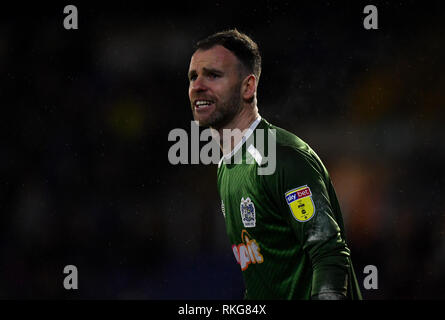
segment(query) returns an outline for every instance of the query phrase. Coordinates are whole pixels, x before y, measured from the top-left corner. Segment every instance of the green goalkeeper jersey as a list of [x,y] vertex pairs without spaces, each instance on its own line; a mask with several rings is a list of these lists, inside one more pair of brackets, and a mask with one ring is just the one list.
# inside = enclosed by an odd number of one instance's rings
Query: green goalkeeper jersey
[[[320,294],[340,294],[349,299],[361,299],[361,295],[350,257],[350,251],[346,243],[341,210],[332,184],[328,172],[315,152],[303,141],[293,134],[269,123],[259,117],[252,125],[250,131],[230,154],[223,157],[218,165],[217,182],[227,231],[237,263],[241,268],[246,288],[245,299],[308,299]],[[262,172],[268,166],[273,166]]]

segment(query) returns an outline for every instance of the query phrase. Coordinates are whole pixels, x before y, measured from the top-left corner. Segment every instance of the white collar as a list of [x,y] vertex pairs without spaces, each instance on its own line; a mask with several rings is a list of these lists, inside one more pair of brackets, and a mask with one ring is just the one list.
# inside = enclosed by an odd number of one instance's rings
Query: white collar
[[258,125],[262,118],[259,114],[257,117],[246,131],[243,136],[241,140],[233,149],[229,154],[223,155],[223,156],[220,161],[224,159],[227,160],[231,158],[242,146],[244,144],[254,131]]

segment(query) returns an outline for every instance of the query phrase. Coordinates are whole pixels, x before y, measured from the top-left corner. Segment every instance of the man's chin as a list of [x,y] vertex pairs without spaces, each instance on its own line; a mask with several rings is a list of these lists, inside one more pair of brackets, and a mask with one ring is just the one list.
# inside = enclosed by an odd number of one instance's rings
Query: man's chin
[[198,124],[201,127],[213,127],[213,125],[218,121],[214,121],[216,120],[212,118],[214,117],[205,117],[198,115],[194,114],[194,119]]
[[224,126],[228,124],[233,117],[229,117],[227,114],[223,114],[218,112],[214,113],[211,114],[207,116],[201,115],[194,113],[194,120],[198,122],[200,127],[210,127],[217,130],[224,127]]
[[194,121],[201,127],[205,127],[209,126],[208,123],[209,122],[205,120],[207,119],[200,118],[198,115],[198,118],[195,114],[194,117]]
[[199,122],[199,126],[207,127],[212,125],[218,117],[218,112],[215,112],[215,110],[207,110],[203,112],[198,112],[194,110],[193,114],[195,122]]
[[199,127],[210,127],[210,125],[208,123],[196,120],[195,121]]

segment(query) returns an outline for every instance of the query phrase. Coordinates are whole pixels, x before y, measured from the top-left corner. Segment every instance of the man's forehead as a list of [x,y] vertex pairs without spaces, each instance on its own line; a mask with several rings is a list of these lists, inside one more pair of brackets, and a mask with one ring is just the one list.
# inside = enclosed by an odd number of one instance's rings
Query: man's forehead
[[221,45],[217,45],[209,49],[199,49],[192,55],[190,65],[191,69],[199,68],[211,66],[216,67],[227,67],[234,64],[238,64],[238,60],[234,54],[230,51]]

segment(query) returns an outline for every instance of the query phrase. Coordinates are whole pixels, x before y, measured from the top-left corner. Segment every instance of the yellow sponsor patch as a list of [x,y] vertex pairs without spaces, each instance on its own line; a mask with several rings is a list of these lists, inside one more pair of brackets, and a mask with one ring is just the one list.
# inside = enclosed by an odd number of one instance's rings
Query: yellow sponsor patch
[[285,197],[291,211],[295,219],[301,222],[307,221],[311,219],[315,213],[315,207],[313,202],[312,195],[310,188],[306,185],[286,192]]

